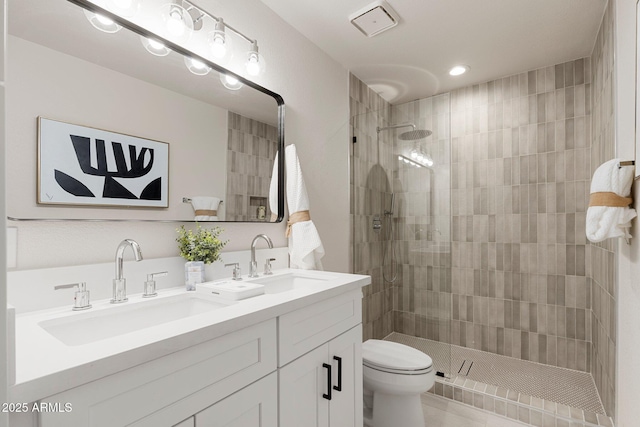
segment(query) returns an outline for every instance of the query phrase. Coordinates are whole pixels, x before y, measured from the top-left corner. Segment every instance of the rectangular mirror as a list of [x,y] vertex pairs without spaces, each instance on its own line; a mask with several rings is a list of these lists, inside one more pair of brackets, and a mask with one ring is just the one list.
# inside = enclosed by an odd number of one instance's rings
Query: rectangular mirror
[[[271,185],[276,153],[283,152],[284,104],[280,96],[209,61],[203,56],[192,55],[203,61],[193,63],[185,56],[189,51],[152,33],[133,21],[120,21],[125,27],[114,33],[99,31],[93,27],[80,5],[95,9],[95,5],[83,0],[8,0],[7,79],[7,213],[11,221],[32,219],[182,221],[200,220],[235,221],[274,221],[273,211],[284,212],[283,171],[284,155],[278,155],[279,172]],[[167,161],[165,154],[153,156],[143,141],[151,141],[160,147],[168,147],[168,171],[155,178],[167,184],[166,203],[137,203],[154,192],[134,181],[155,162]],[[60,123],[79,134],[55,142],[62,148],[39,150],[39,118]],[[49,162],[52,152],[63,158],[61,167],[41,168],[39,154],[44,154]],[[149,46],[149,36],[171,48],[165,57],[150,53],[157,45]],[[168,2],[142,1],[142,8],[153,8]],[[54,191],[38,191],[41,181],[51,185]],[[111,203],[85,203],[88,196]],[[207,37],[206,23],[199,37]],[[247,42],[239,38],[233,42],[239,45]],[[79,150],[86,154],[84,166]],[[45,131],[45,140],[50,141],[50,132]]]

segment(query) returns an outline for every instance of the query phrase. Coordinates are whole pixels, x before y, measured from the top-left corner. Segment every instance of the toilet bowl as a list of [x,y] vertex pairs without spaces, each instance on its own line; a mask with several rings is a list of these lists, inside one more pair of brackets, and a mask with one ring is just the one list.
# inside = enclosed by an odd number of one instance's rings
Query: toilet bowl
[[362,352],[363,357],[364,403],[364,425],[368,427],[425,427],[420,395],[434,386],[435,378],[435,372],[432,360],[429,356],[420,351],[402,344],[386,341],[372,339],[363,343]]

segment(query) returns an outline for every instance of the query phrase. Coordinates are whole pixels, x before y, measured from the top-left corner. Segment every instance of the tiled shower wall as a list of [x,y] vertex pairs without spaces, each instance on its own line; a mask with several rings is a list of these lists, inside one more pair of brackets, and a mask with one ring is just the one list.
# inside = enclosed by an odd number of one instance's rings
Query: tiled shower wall
[[[592,337],[590,368],[607,414],[613,416],[615,407],[615,364],[616,342],[615,323],[616,311],[615,274],[615,254],[617,242],[609,239],[603,242],[590,245],[588,253],[587,274],[592,290],[592,309],[590,318]],[[591,60],[593,81],[592,86],[592,121],[591,174],[602,163],[615,157],[614,114],[614,78],[613,74],[614,60],[614,1],[609,1],[596,41]]]
[[257,209],[261,205],[266,207],[266,221],[270,219],[271,213],[269,208],[268,197],[273,164],[277,150],[277,127],[251,119],[229,111],[228,118],[227,182],[226,197],[224,201],[226,221],[237,221],[258,220]]
[[[378,143],[376,128],[387,125],[390,117],[390,105],[366,85],[354,76],[350,74],[350,115],[351,135],[357,140],[351,143],[350,166],[352,170],[350,176],[351,203],[350,210],[352,226],[353,272],[359,274],[366,274],[372,276],[372,283],[363,289],[363,339],[375,338],[380,339],[393,332],[392,301],[393,301],[392,284],[384,281],[382,270],[382,240],[386,235],[382,229],[377,233],[373,231],[373,222],[376,215],[382,223],[384,216],[385,202],[389,203],[392,186],[392,175],[393,165],[391,159],[392,148],[388,132],[381,132]],[[387,266],[387,274],[391,273]]]
[[[429,130],[433,133],[426,138],[414,141],[401,140],[399,136],[411,128],[403,128],[393,132],[395,166],[394,171],[393,190],[396,196],[394,223],[396,227],[394,244],[398,249],[397,263],[402,267],[401,281],[396,281],[394,304],[394,331],[414,336],[449,343],[451,316],[451,269],[450,230],[451,219],[450,188],[451,143],[450,132],[450,97],[448,93],[424,99],[392,106],[392,123],[413,123],[421,130]],[[399,155],[410,159],[412,150],[421,151],[434,162],[431,167],[418,167],[400,160]]]
[[589,370],[591,354],[591,294],[586,274],[586,250],[585,223],[590,177],[590,119],[591,73],[590,58],[584,58],[453,91],[451,95],[452,113],[452,343],[536,362],[585,371]]

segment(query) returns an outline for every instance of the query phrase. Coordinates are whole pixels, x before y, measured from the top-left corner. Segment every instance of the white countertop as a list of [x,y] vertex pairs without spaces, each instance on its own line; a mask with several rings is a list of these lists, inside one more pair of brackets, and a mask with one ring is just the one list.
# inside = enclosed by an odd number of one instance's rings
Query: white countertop
[[[291,272],[299,272],[309,276],[326,279],[316,287],[292,290],[275,294],[266,294],[238,301],[226,307],[83,345],[67,346],[44,330],[38,323],[44,320],[79,315],[86,312],[73,312],[70,306],[16,315],[16,384],[10,388],[10,401],[29,403],[100,378],[258,323],[336,295],[360,288],[372,282],[369,276],[330,272],[284,269],[273,272],[273,277]],[[139,304],[186,292],[183,287],[160,290],[158,297],[147,300],[141,298],[140,294],[130,295],[128,304]],[[90,310],[108,310],[112,306],[108,300],[92,301],[93,306]]]

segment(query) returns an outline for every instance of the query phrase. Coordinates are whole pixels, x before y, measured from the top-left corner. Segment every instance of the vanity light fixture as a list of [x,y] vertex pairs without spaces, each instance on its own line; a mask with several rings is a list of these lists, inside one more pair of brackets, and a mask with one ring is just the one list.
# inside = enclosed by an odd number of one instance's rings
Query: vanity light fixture
[[[199,46],[203,44],[207,44],[210,55],[201,57],[211,60],[217,64],[222,65],[229,61],[233,53],[232,49],[233,45],[230,31],[250,44],[246,55],[245,70],[246,75],[253,77],[263,74],[266,68],[266,62],[264,58],[259,52],[257,40],[252,39],[228,24],[220,17],[215,16],[188,0],[173,0],[159,7],[158,20],[161,34],[157,37],[171,43],[182,45],[189,50],[189,45]],[[141,0],[91,0],[94,4],[107,11],[126,18],[133,17],[141,8]],[[123,27],[111,19],[86,10],[85,14],[93,26],[103,31],[113,33]],[[162,56],[168,55],[170,49],[163,43],[153,38],[141,37],[141,41],[146,50],[153,55]],[[201,61],[190,58],[185,58],[185,64],[192,73],[199,75],[206,75],[212,69]],[[238,90],[244,85],[237,79],[226,74],[221,70],[220,80],[225,87],[231,90]],[[197,33],[208,25],[206,21],[213,21],[213,30],[206,34]],[[191,52],[199,52],[194,48]]]
[[453,67],[452,67],[448,73],[452,76],[458,76],[463,74],[469,71],[470,67],[465,65],[458,65]]
[[143,45],[148,52],[154,55],[159,56],[165,56],[169,54],[170,50],[162,43],[154,39],[141,36],[140,39]]
[[204,76],[210,72],[211,68],[201,61],[194,58],[190,58],[185,56],[184,58],[185,64],[190,72],[196,75]]

